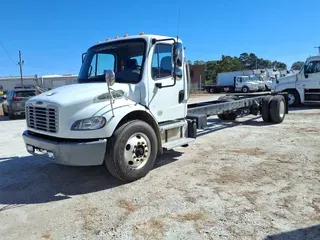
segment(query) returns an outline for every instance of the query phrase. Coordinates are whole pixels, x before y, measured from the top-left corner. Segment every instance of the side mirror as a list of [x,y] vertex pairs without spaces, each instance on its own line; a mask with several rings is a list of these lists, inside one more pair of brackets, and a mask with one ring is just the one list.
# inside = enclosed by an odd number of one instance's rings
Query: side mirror
[[112,86],[115,82],[115,73],[111,70],[106,70],[104,71],[105,79],[105,80],[109,86]]
[[308,75],[306,69],[307,71],[307,65],[305,65],[304,68],[304,74],[305,78],[308,78]]
[[175,43],[173,49],[173,54],[172,52],[173,57],[174,58],[172,58],[177,67],[181,67],[183,62],[183,47],[181,43]]
[[181,80],[183,76],[183,73],[181,68],[177,68],[175,73],[176,79],[177,80]]

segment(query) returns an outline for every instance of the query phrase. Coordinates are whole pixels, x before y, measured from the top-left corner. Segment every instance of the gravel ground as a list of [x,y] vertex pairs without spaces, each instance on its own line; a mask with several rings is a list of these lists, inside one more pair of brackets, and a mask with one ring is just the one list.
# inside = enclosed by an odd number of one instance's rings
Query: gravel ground
[[[104,167],[65,167],[34,158],[26,153],[21,134],[25,127],[25,120],[6,121],[2,116],[0,123],[0,239],[277,239],[320,239],[320,108],[303,108],[293,109],[281,125],[269,125],[262,122],[261,118],[244,117],[234,122],[222,122],[215,117],[209,119],[210,128],[199,133],[199,138],[187,148],[179,148],[174,151],[168,151],[158,159],[155,169],[144,178],[133,183],[123,184],[110,176]],[[205,96],[196,99],[206,100]]]

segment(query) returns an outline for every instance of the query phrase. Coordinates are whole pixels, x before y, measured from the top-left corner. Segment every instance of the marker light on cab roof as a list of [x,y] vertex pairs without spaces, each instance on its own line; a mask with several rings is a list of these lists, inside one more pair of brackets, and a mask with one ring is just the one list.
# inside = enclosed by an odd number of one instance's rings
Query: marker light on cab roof
[[115,39],[118,39],[119,37],[120,36],[116,36]]
[[141,32],[140,35],[144,35],[144,32]]
[[128,37],[128,34],[125,34],[124,37]]
[[111,38],[107,38],[106,41],[109,41],[110,39]]

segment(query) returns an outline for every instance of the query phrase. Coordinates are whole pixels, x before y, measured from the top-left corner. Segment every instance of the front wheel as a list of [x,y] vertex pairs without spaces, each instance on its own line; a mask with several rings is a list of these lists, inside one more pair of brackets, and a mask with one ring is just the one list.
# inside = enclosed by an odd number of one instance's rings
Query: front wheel
[[139,120],[135,120],[124,124],[116,130],[112,137],[108,140],[105,161],[106,167],[113,176],[121,180],[129,182],[137,180],[147,175],[149,171],[153,168],[156,158],[158,150],[157,140],[156,135],[151,126],[144,122]]
[[242,92],[244,93],[248,93],[249,92],[249,88],[245,86],[245,87],[242,88]]
[[300,104],[300,97],[297,91],[291,90],[289,90],[288,93],[288,105],[291,106],[296,106]]

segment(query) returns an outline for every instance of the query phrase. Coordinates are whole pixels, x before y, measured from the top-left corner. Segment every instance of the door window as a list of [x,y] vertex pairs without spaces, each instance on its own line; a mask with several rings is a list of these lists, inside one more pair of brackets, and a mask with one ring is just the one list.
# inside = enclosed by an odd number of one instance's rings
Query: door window
[[153,56],[152,61],[152,77],[154,80],[158,79],[172,76],[173,63],[172,62],[172,45],[166,44],[157,44],[155,47]]
[[310,61],[306,67],[305,73],[308,74],[316,73],[320,73],[320,61],[312,61],[311,63]]

